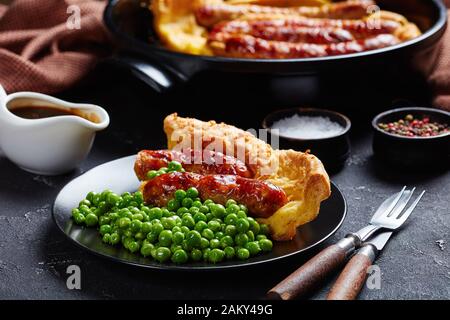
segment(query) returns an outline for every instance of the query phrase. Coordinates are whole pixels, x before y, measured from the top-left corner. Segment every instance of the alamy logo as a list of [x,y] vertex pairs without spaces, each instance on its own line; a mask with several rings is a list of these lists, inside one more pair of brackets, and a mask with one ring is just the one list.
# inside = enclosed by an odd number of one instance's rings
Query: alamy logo
[[69,290],[75,290],[73,289],[80,290],[81,288],[81,270],[79,266],[75,265],[71,265],[67,267],[66,273],[71,275],[67,278],[66,285]]
[[381,289],[381,271],[379,266],[377,265],[372,265],[367,269],[368,277],[366,283],[367,288],[370,290],[377,290]]
[[67,9],[67,14],[71,16],[67,19],[66,25],[67,29],[72,30],[77,29],[77,30],[81,29],[81,10],[79,6],[75,5],[69,5]]

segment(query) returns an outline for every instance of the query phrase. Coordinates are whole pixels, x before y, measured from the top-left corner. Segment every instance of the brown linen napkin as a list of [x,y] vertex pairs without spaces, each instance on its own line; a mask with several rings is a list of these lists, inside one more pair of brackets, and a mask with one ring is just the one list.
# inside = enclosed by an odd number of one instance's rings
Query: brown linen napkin
[[[8,93],[25,90],[47,93],[52,93],[63,90],[73,85],[89,72],[100,58],[110,51],[110,38],[102,22],[102,18],[105,2],[92,0],[15,0],[10,6],[0,5],[0,82]],[[77,27],[76,12],[80,12],[79,29]],[[69,27],[67,23],[69,19]]]

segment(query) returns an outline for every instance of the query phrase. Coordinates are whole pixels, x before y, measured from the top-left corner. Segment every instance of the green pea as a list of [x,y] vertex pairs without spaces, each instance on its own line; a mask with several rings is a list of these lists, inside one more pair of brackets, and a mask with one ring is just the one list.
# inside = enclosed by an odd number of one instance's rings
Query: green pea
[[132,220],[139,220],[141,223],[144,219],[144,217],[142,213],[135,213],[134,215],[133,213]]
[[183,199],[181,203],[183,207],[188,208],[190,208],[192,206],[193,202],[194,201],[190,198],[187,197]]
[[209,259],[209,254],[211,251],[211,249],[210,248],[206,248],[202,250],[203,256],[204,261],[208,261]]
[[200,247],[201,241],[201,235],[198,231],[193,230],[189,232],[188,232],[186,236],[186,240],[189,246],[193,247],[192,248],[196,247]]
[[214,205],[210,205],[210,208],[211,212],[215,218],[222,218],[225,216],[226,212],[226,210],[224,206],[220,204],[216,204]]
[[200,221],[196,223],[194,229],[199,232],[201,232],[208,227],[207,223],[204,221]]
[[257,255],[261,250],[259,243],[260,242],[254,241],[250,241],[252,242],[248,242],[245,246],[245,248],[249,251],[251,255]]
[[245,218],[243,219],[247,218],[247,214],[243,211],[241,210],[237,212],[238,219],[239,218]]
[[96,193],[92,191],[88,193],[86,197],[86,201],[87,200],[92,203],[95,195],[96,195]]
[[119,222],[119,226],[121,229],[125,229],[125,228],[129,227],[130,223],[131,225],[131,220],[129,218],[123,217],[125,218],[120,218]]
[[176,221],[174,219],[163,217],[162,219],[161,217],[161,222],[165,229],[170,230],[172,230],[176,225]]
[[119,217],[118,213],[116,212],[111,212],[108,214],[108,218],[109,217],[111,222],[112,222],[116,221]]
[[228,235],[227,236],[223,236],[220,240],[221,246],[222,248],[231,247],[234,245],[234,241],[232,237]]
[[178,264],[186,263],[188,260],[188,254],[182,249],[180,249],[176,251],[173,253],[171,260],[175,263]]
[[122,242],[125,248],[128,249],[129,249],[129,244],[134,241],[133,238],[125,236],[123,236]]
[[183,233],[186,234],[191,231],[188,227],[184,226],[181,226],[180,228]]
[[237,231],[236,226],[232,225],[227,225],[225,228],[225,234],[230,236],[233,237],[237,234]]
[[133,198],[135,202],[139,205],[143,204],[144,201],[142,192],[140,191],[138,191],[134,193]]
[[109,193],[107,197],[106,203],[111,207],[116,205],[121,199],[121,197],[115,193]]
[[211,239],[210,242],[210,247],[213,249],[222,247],[221,246],[220,240],[216,239]]
[[267,239],[267,236],[262,234],[258,234],[256,237],[256,240],[259,241],[265,239]]
[[128,215],[129,215],[133,216],[132,215],[128,208],[123,208],[118,211],[118,216],[122,218],[123,217],[128,217]]
[[111,235],[108,233],[107,233],[103,235],[102,240],[104,243],[110,243],[111,239]]
[[214,233],[211,229],[207,228],[202,231],[202,236],[209,240],[213,239],[214,237]]
[[234,258],[235,254],[235,249],[232,247],[225,247],[224,250],[225,255],[226,259],[230,259],[229,260]]
[[229,199],[228,201],[227,199],[226,206],[227,208],[231,206],[232,205],[237,205],[237,202],[235,200],[231,199]]
[[226,235],[221,231],[219,231],[215,233],[215,238],[220,240]]
[[201,205],[199,208],[200,212],[205,214],[209,213],[209,207],[205,205]]
[[156,170],[152,170],[148,171],[146,175],[148,177],[146,178],[150,180],[158,176],[158,174]]
[[244,213],[248,214],[248,209],[245,205],[241,204],[239,206],[241,211],[246,212]]
[[123,231],[123,235],[127,237],[131,237],[133,236],[133,232],[129,229],[125,229],[127,230]]
[[214,220],[208,222],[208,228],[212,230],[214,232],[220,231],[221,230],[221,226],[219,222]]
[[110,226],[111,225],[105,224],[101,226],[100,227],[99,231],[101,235],[110,234],[112,230],[112,227]]
[[95,194],[92,199],[93,200],[90,200],[93,205],[96,206],[100,203],[101,199],[101,194]]
[[145,257],[150,256],[153,249],[154,249],[154,245],[150,243],[147,243],[143,244],[140,251],[143,256]]
[[83,224],[84,222],[85,224],[85,216],[83,214],[79,213],[78,215],[74,216],[75,223],[79,225]]
[[112,219],[108,216],[100,216],[99,219],[99,224],[100,226],[108,224],[110,224],[111,220]]
[[150,208],[149,219],[152,220],[157,219],[161,219],[163,214],[161,209],[156,207],[151,209]]
[[271,240],[267,239],[261,239],[260,241],[259,239],[259,244],[262,251],[267,252],[271,251],[273,247],[273,244]]
[[198,190],[194,187],[189,188],[186,192],[187,197],[188,197],[194,200],[195,199],[197,198],[199,194]]
[[115,245],[119,243],[120,241],[120,236],[117,232],[113,232],[111,235],[110,242],[112,245]]
[[237,213],[240,209],[238,205],[236,204],[232,204],[228,206],[227,205],[226,212],[228,214],[237,214]]
[[248,220],[244,218],[241,218],[236,221],[236,225],[237,231],[241,233],[245,233],[249,228],[249,224]]
[[249,239],[249,241],[253,241],[255,240],[255,236],[253,232],[254,231],[248,230],[246,233]]
[[160,247],[156,249],[156,250],[154,258],[158,261],[160,262],[164,262],[170,259],[171,253],[170,249],[166,247]]
[[198,261],[202,259],[202,255],[203,255],[202,251],[198,249],[193,249],[190,254],[191,255],[191,259],[194,261]]
[[175,213],[170,211],[166,208],[161,209],[162,211],[162,217],[166,217],[167,218],[172,216],[176,214]]
[[161,246],[169,247],[171,245],[173,236],[172,233],[172,231],[168,230],[163,230],[159,235],[158,239]]
[[189,209],[185,207],[182,207],[177,210],[177,215],[182,216],[184,216],[182,215],[189,212]]
[[238,220],[238,218],[236,214],[234,213],[230,213],[232,214],[229,214],[225,217],[224,222],[228,225],[235,225]]
[[209,199],[206,200],[202,203],[207,206],[210,204],[214,204],[213,200]]
[[167,167],[161,167],[157,172],[157,174],[158,176],[164,174],[168,173],[168,171]]
[[128,245],[128,247],[129,251],[133,253],[138,251],[140,248],[140,246],[138,242],[134,241],[130,241]]
[[147,235],[147,240],[151,243],[155,243],[157,241],[159,234],[157,234],[151,231]]
[[207,219],[207,221],[210,221],[214,219],[214,217],[212,213],[209,212],[205,214],[205,215]]
[[174,171],[181,171],[182,168],[183,170],[182,164],[180,162],[176,161],[170,161],[168,165],[168,169]]
[[132,232],[136,232],[135,233],[140,231],[142,227],[142,222],[138,220],[132,220],[131,224],[131,228]]
[[199,211],[201,206],[202,208],[202,202],[198,200],[197,200],[192,203],[192,207],[190,208],[194,207],[199,209]]
[[158,237],[160,233],[164,230],[164,226],[160,223],[156,223],[152,225],[151,229],[151,233],[153,233],[157,235]]
[[178,231],[173,233],[173,237],[172,241],[176,244],[180,244],[185,238],[185,234],[180,231]]
[[184,241],[183,239],[182,245],[181,243],[182,249],[183,249],[190,252],[193,248],[187,241],[186,238]]
[[181,202],[186,196],[186,192],[185,191],[180,189],[180,190],[175,191],[174,195],[175,199]]
[[79,206],[79,208],[78,208],[81,213],[85,215],[87,215],[91,213],[92,213],[91,209],[87,206],[83,204],[84,205]]
[[139,231],[140,232],[135,233],[135,236],[134,234],[135,239],[140,240],[144,240],[146,237],[147,236],[143,233]]
[[143,224],[142,222],[141,231],[142,233],[147,234],[151,231],[152,225],[150,222],[144,222]]
[[168,201],[167,205],[167,209],[170,211],[177,211],[180,207],[180,201],[179,201],[175,199],[172,199]]
[[266,224],[261,224],[260,227],[260,234],[268,235],[270,231],[270,229],[268,225]]
[[235,240],[236,245],[243,247],[244,247],[247,242],[249,241],[247,234],[243,233],[240,233],[236,235],[234,240]]
[[208,248],[209,246],[209,240],[203,237],[202,236],[200,243],[200,248],[203,249]]
[[101,194],[101,201],[106,201],[107,198],[110,193],[112,193],[112,191],[108,189],[104,190]]
[[91,202],[89,200],[85,199],[79,202],[79,207],[84,206],[89,207],[87,208],[91,207]]
[[182,231],[181,227],[180,226],[176,226],[172,228],[172,232],[175,233],[176,232],[180,232],[184,234]]
[[[200,213],[200,211],[198,207],[191,206],[189,210],[189,212],[192,216],[196,216],[195,215]],[[206,220],[206,215],[205,218]]]
[[208,257],[209,261],[213,263],[217,263],[222,261],[224,259],[225,255],[224,251],[220,249],[214,248],[209,252]]
[[198,212],[194,214],[193,217],[196,223],[200,221],[202,221],[206,222],[207,220],[207,218],[205,214],[200,212]]
[[91,213],[90,213],[85,216],[85,222],[88,227],[92,227],[97,225],[98,221],[98,218],[95,214]]
[[75,216],[80,214],[81,213],[79,209],[78,208],[74,208],[73,210],[72,208],[72,217],[76,217]]
[[172,243],[172,246],[171,244],[170,249],[172,254],[176,251],[184,248],[183,247],[183,246],[179,244]]
[[191,229],[195,227],[195,221],[193,217],[189,214],[184,214],[182,220],[182,225],[187,227]]
[[241,260],[245,260],[249,258],[250,256],[250,252],[245,248],[240,248],[237,252],[237,257]]

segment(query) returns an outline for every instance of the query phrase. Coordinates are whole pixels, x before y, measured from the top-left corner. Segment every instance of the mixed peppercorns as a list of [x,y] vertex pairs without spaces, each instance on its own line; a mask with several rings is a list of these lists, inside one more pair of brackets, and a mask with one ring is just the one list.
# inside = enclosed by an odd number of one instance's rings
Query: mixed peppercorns
[[409,114],[404,118],[394,122],[386,123],[378,123],[379,128],[389,133],[409,137],[428,137],[437,136],[448,132],[449,130],[448,124],[443,124],[435,122],[430,122],[429,118],[425,116],[420,120],[416,118],[413,115]]

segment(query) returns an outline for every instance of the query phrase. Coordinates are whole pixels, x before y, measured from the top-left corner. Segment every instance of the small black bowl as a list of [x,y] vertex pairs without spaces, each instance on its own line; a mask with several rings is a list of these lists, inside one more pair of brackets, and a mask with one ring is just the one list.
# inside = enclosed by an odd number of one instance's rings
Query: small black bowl
[[[308,150],[322,161],[325,167],[329,171],[335,171],[341,169],[350,154],[350,148],[349,133],[351,126],[351,121],[345,116],[339,113],[330,110],[310,108],[293,108],[276,111],[270,114],[263,120],[262,127],[268,130],[271,140],[278,137],[280,149],[292,149],[304,152]],[[271,130],[273,124],[280,119],[292,117],[296,114],[300,116],[316,116],[327,117],[332,121],[341,125],[344,129],[340,134],[331,137],[314,139],[303,139],[284,136],[277,134]]]
[[374,132],[373,149],[376,159],[397,167],[407,169],[416,169],[429,170],[448,167],[450,163],[450,132],[441,135],[429,137],[407,137],[389,133],[379,128],[377,124],[393,122],[403,119],[406,115],[410,114],[417,118],[429,117],[431,122],[436,122],[446,124],[450,124],[450,113],[445,111],[429,108],[410,107],[394,109],[384,112],[378,115],[373,119],[372,124]]

